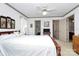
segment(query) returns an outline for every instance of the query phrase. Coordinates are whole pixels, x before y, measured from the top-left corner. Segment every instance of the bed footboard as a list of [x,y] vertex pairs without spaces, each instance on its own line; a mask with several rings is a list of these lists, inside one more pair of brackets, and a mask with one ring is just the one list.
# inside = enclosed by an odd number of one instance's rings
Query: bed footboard
[[57,56],[61,56],[61,49],[60,45],[56,42],[55,38],[53,38],[50,36],[56,47]]
[[59,45],[55,45],[56,47],[56,51],[58,56],[61,56],[61,47]]

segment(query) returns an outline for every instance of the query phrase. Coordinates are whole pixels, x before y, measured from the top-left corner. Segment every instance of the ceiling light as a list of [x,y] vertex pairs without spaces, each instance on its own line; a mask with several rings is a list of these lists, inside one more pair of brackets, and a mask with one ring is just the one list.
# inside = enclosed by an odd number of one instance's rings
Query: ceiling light
[[43,15],[47,15],[47,11],[45,9],[42,13]]

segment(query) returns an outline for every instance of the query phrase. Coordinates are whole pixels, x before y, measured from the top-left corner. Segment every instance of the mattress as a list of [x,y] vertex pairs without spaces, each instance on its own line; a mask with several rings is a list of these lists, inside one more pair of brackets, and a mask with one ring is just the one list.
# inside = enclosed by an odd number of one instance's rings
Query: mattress
[[0,55],[9,56],[56,56],[57,55],[56,52],[56,48],[53,42],[52,43],[52,39],[48,36],[46,35],[42,36],[28,35],[30,36],[25,35],[18,37],[11,39],[13,38],[5,40],[0,40]]

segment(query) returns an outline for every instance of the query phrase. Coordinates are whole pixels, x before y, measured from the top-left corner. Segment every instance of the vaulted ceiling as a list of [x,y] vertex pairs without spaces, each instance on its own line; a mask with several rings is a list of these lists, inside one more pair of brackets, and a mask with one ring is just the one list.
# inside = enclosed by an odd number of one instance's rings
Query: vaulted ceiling
[[[28,17],[60,17],[65,15],[72,10],[77,7],[78,7],[79,4],[77,3],[9,3],[9,5],[23,14]],[[49,10],[47,14],[48,15],[42,15],[42,10],[45,8]]]

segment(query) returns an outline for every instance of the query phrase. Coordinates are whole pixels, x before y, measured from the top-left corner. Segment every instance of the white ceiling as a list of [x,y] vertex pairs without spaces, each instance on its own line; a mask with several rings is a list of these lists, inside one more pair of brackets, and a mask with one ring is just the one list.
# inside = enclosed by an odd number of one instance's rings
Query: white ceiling
[[[59,17],[60,16],[64,16],[66,14],[78,5],[79,5],[79,4],[75,3],[9,3],[10,5],[25,15],[29,17],[47,17],[58,16]],[[41,11],[42,10],[38,8],[40,7],[41,8],[45,6],[47,9],[55,9],[52,11],[48,12],[48,14],[44,16],[42,15]]]

